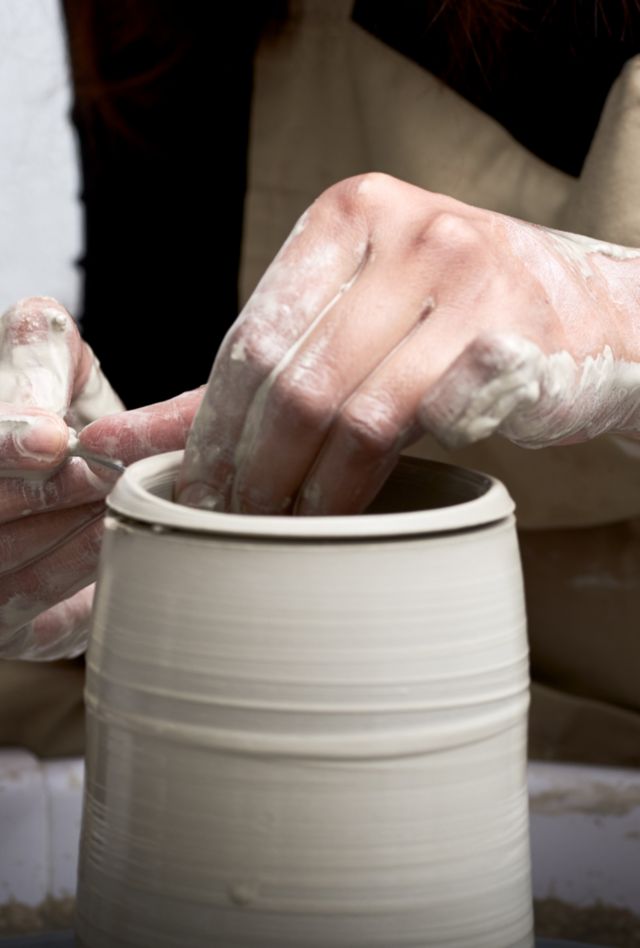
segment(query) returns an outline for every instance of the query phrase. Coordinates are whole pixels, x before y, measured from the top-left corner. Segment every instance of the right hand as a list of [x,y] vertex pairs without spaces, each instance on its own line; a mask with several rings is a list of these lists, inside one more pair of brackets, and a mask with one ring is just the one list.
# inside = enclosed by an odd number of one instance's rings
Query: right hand
[[0,658],[51,659],[80,653],[91,608],[92,588],[102,529],[103,499],[112,486],[113,476],[91,468],[78,457],[67,460],[70,431],[67,420],[77,426],[100,414],[122,411],[123,406],[106,381],[89,346],[82,341],[74,321],[62,306],[51,298],[35,297],[22,300],[0,317]]

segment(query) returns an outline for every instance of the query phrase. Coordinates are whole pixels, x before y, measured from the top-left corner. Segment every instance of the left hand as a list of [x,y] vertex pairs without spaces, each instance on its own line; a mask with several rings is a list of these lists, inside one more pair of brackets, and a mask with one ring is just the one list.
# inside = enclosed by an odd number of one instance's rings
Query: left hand
[[177,499],[197,506],[250,513],[342,514],[364,510],[394,466],[399,452],[429,430],[447,445],[465,444],[497,431],[520,445],[535,447],[584,440],[606,431],[640,432],[640,321],[638,314],[640,252],[551,231],[436,195],[382,175],[367,175],[334,185],[311,206],[266,273],[219,352],[203,402],[190,435],[177,488]]

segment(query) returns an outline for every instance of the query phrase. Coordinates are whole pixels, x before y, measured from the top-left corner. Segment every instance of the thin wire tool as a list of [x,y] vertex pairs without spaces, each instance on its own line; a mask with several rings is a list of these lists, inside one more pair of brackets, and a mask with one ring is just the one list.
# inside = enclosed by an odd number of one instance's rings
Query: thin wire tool
[[70,429],[68,453],[69,457],[79,457],[91,463],[95,463],[103,466],[122,474],[126,470],[126,466],[122,461],[91,452],[86,450],[80,443],[75,432]]

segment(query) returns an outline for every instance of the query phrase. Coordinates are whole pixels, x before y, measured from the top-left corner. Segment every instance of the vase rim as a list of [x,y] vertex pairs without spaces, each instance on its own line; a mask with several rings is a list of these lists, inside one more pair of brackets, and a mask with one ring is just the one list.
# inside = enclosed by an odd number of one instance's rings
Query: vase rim
[[[513,513],[515,505],[503,484],[489,475],[448,464],[404,456],[395,470],[415,477],[424,477],[441,486],[448,482],[455,483],[456,491],[469,499],[454,500],[443,506],[388,512],[367,512],[362,514],[333,516],[299,516],[255,515],[220,512],[187,507],[170,500],[171,490],[183,457],[181,450],[146,458],[131,465],[120,478],[107,500],[109,510],[129,519],[174,530],[241,537],[289,539],[366,539],[436,534],[475,529],[504,519]],[[425,500],[428,489],[425,485]]]

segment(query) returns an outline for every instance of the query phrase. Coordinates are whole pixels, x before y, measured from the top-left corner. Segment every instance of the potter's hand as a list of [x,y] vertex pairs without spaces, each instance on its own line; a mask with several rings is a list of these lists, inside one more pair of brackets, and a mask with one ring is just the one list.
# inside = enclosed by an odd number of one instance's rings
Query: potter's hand
[[[80,627],[87,617],[91,593],[79,591],[93,578],[86,564],[94,561],[98,549],[103,505],[101,501],[109,487],[77,458],[65,465],[70,438],[69,421],[78,426],[103,413],[123,408],[106,381],[90,348],[81,339],[72,317],[54,299],[33,297],[19,302],[0,318],[0,590],[0,657],[47,658],[76,653]],[[56,602],[55,610],[45,611]]]
[[[79,446],[89,454],[97,454],[119,460],[126,466],[142,458],[183,448],[206,389],[202,386],[195,390],[186,392],[169,400],[97,420],[82,430],[79,436]],[[114,479],[118,476],[106,472],[105,476]]]
[[428,429],[448,445],[461,445],[498,431],[519,444],[534,447],[589,438],[605,430],[638,431],[640,324],[637,319],[640,253],[547,230],[429,193],[382,175],[369,175],[340,183],[321,196],[300,221],[223,343],[189,441],[176,496],[186,504],[245,512],[346,513],[364,509],[392,468],[400,451]]
[[[67,657],[80,653],[86,646],[93,590],[88,584],[94,580],[100,548],[104,507],[103,498],[113,485],[118,475],[99,465],[91,466],[76,456],[69,460],[45,481],[13,477],[0,478],[0,512],[5,525],[0,528],[0,544],[4,552],[0,574],[0,657],[43,659]],[[187,434],[202,395],[201,390],[186,393],[168,401],[133,411],[107,415],[84,428],[79,435],[80,447],[88,452],[105,455],[129,464],[143,457],[184,447]]]
[[88,345],[82,341],[74,321],[59,303],[48,297],[32,297],[19,302],[0,317],[0,469],[5,473],[12,470],[49,472],[65,460],[69,441],[68,420],[80,425],[104,413],[121,410],[123,406],[100,371],[99,364]]

